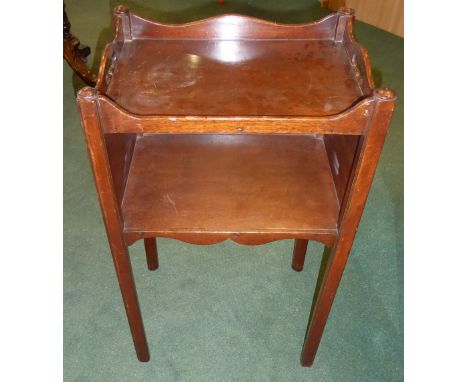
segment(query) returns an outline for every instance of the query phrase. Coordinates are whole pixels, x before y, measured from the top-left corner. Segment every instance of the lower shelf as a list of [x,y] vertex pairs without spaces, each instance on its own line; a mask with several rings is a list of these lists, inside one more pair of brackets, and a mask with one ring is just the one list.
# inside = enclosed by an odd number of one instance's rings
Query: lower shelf
[[146,135],[139,138],[136,142],[122,205],[125,232],[149,236],[175,237],[179,234],[192,235],[200,234],[221,236],[264,235],[281,238],[312,235],[336,235],[339,205],[323,141],[319,138],[312,136],[260,135]]

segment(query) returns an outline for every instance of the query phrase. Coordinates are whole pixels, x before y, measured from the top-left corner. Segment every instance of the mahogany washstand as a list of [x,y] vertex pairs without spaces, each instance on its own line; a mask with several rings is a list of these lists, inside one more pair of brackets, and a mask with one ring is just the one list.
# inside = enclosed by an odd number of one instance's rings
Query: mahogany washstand
[[119,6],[114,10],[115,38],[103,52],[96,88],[86,87],[79,92],[77,99],[108,238],[138,359],[148,362],[149,354],[127,247],[144,238],[148,269],[158,269],[156,237],[172,238],[195,244],[213,244],[229,239],[241,244],[256,245],[282,239],[295,239],[292,266],[295,271],[302,271],[308,240],[324,243],[330,252],[326,269],[307,330],[301,357],[302,366],[312,365],[358,226],[384,142],[396,99],[394,91],[374,88],[368,53],[353,38],[354,11],[346,8],[310,24],[284,25],[238,15],[224,15],[182,25],[164,25],[144,19]]

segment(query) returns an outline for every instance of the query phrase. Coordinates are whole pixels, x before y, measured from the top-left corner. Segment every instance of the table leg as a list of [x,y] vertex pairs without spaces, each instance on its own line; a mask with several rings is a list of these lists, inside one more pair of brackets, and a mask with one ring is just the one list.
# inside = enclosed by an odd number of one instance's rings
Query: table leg
[[138,359],[143,362],[149,361],[150,357],[144,329],[143,323],[133,276],[133,274],[127,247],[111,241],[112,240],[109,236],[109,240],[111,243],[111,249],[117,276],[130,328],[131,333]]
[[353,170],[354,176],[345,193],[345,198],[341,207],[342,212],[339,224],[339,235],[335,245],[331,252],[320,290],[310,319],[301,357],[301,365],[306,366],[312,366],[326,322],[350,252],[372,182],[395,104],[396,98],[394,92],[388,89],[374,89],[375,108],[369,125],[367,135],[361,138],[357,161]]
[[154,270],[158,269],[159,265],[158,260],[157,246],[156,242],[156,238],[145,238],[144,240],[144,244],[146,253],[147,265],[149,270]]
[[299,272],[303,270],[306,252],[307,250],[308,240],[302,239],[297,239],[295,240],[294,249],[292,263],[292,267],[295,271]]
[[98,93],[95,88],[84,88],[78,94],[77,100],[80,111],[94,177],[113,260],[132,336],[138,359],[143,362],[148,361],[150,357],[135,285],[127,246],[123,237],[122,220],[120,208],[113,185],[109,162],[105,148],[105,142],[101,128],[97,105]]
[[[349,253],[352,245],[344,246],[339,245],[334,248],[330,249],[326,247],[319,274],[316,295],[315,300],[305,339],[301,356],[301,364],[304,366],[312,366],[333,302]],[[321,274],[323,270],[323,268],[325,273]]]

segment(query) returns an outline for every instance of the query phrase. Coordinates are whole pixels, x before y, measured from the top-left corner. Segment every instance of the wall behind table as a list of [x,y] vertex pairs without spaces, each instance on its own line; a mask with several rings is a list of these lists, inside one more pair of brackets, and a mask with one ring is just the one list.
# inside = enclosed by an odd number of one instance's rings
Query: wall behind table
[[326,0],[322,0],[322,6],[327,7],[333,10],[336,10],[342,6],[346,6],[354,9],[358,20],[362,21],[402,37],[404,36],[404,0]]

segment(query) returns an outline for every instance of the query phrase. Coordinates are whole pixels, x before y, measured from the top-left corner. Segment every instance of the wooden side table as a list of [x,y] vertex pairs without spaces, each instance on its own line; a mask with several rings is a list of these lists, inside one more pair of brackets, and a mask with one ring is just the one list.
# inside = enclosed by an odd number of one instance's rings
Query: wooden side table
[[345,8],[311,24],[283,25],[238,15],[224,15],[183,25],[163,25],[142,18],[118,6],[114,12],[116,32],[114,41],[106,46],[102,59],[96,88],[86,87],[78,93],[78,102],[95,180],[111,250],[138,359],[148,362],[149,353],[127,248],[140,238],[144,240],[149,270],[158,269],[156,237],[172,238],[195,244],[213,244],[229,239],[241,244],[255,245],[282,239],[295,239],[292,268],[302,271],[308,240],[317,240],[330,248],[329,260],[307,331],[301,357],[302,366],[312,365],[360,220],[389,125],[396,98],[391,90],[374,88],[367,52],[353,38],[353,11]]

